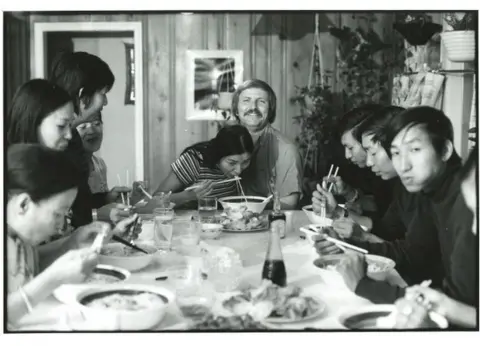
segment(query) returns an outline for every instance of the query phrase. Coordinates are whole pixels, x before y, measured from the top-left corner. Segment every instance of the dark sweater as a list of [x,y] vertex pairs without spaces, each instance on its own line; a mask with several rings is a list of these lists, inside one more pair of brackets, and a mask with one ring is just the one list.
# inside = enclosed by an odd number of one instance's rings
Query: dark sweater
[[[443,288],[443,280],[457,291],[453,297],[458,296],[469,295],[460,283],[469,283],[468,276],[474,263],[462,263],[466,268],[461,268],[452,276],[451,256],[453,252],[456,238],[462,230],[471,228],[472,217],[470,211],[465,207],[460,190],[458,172],[461,165],[458,157],[449,162],[446,170],[440,179],[435,182],[431,188],[431,193],[418,193],[417,210],[412,217],[405,239],[382,243],[352,242],[356,245],[364,247],[371,253],[391,258],[397,263],[396,268],[401,275],[407,274],[410,279],[409,284],[419,283],[423,280],[431,279],[433,288]],[[394,287],[384,282],[378,282],[365,278],[357,286],[356,293],[376,303],[392,303],[404,294],[404,290],[398,287]]]
[[107,193],[92,194],[89,187],[88,183],[90,159],[88,154],[84,151],[82,140],[76,129],[72,130],[72,138],[67,149],[70,158],[76,163],[83,174],[82,179],[78,187],[78,191],[77,196],[72,206],[72,221],[71,223],[74,229],[92,222],[92,209],[99,208],[107,203],[106,197]]
[[[399,178],[393,178],[389,182],[392,187],[388,187],[394,192],[388,208],[381,218],[372,218],[373,224],[371,233],[376,235],[385,240],[390,241],[404,238],[408,227],[417,208],[417,200],[416,195],[409,193],[402,184]],[[387,201],[383,201],[385,204]]]

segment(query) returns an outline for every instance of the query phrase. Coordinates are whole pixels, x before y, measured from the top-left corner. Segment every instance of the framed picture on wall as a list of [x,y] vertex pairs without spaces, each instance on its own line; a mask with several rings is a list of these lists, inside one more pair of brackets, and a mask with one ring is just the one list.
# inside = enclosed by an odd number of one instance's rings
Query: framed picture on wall
[[239,50],[188,50],[186,54],[187,59],[186,64],[187,68],[186,81],[186,114],[187,120],[223,121],[224,120],[232,120],[231,107],[232,96],[237,86],[243,82],[243,51]]

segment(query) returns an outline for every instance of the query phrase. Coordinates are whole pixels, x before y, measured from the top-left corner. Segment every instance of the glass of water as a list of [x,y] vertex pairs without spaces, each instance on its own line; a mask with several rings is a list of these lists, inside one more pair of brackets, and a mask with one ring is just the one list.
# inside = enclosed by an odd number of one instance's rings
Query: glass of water
[[154,238],[155,242],[159,249],[169,251],[171,248],[173,231],[173,227],[172,222],[174,218],[174,210],[170,208],[157,208],[153,210],[154,218]]
[[206,223],[212,223],[215,218],[218,206],[217,203],[217,198],[213,197],[203,197],[198,200],[198,209],[199,215],[201,222]]
[[174,219],[172,222],[173,229],[172,246],[174,250],[180,253],[185,254],[189,254],[195,252],[200,241],[201,223],[197,221],[193,220],[178,219]]

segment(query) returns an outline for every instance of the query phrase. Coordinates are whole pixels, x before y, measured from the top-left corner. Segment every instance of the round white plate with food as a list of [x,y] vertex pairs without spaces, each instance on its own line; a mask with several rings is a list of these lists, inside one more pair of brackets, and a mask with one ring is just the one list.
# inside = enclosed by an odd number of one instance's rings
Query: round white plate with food
[[269,324],[282,324],[301,323],[313,320],[318,318],[323,314],[326,309],[326,304],[322,301],[316,298],[304,294],[301,288],[294,286],[280,287],[275,285],[269,281],[264,280],[260,287],[239,292],[233,292],[221,302],[221,306],[227,313],[235,315],[251,315],[254,319],[262,321]]

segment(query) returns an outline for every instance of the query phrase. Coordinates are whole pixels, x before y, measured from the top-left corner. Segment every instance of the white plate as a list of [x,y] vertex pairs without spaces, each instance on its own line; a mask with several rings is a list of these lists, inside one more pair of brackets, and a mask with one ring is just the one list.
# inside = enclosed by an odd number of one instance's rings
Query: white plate
[[261,225],[250,229],[242,230],[236,230],[229,228],[226,226],[224,226],[223,231],[229,233],[244,233],[257,232],[264,231],[268,230],[268,222],[265,224],[261,224]]

